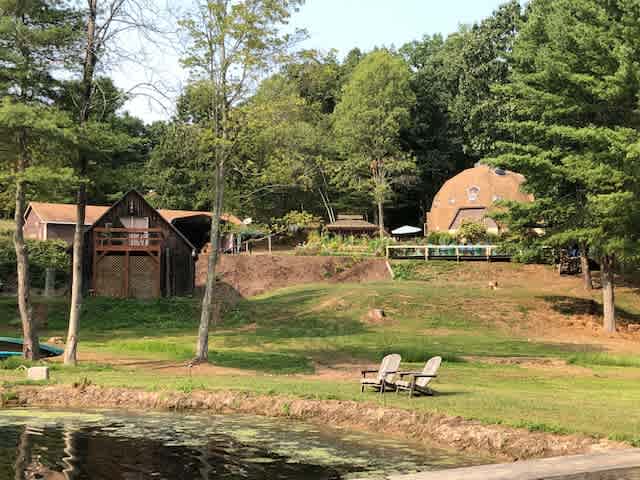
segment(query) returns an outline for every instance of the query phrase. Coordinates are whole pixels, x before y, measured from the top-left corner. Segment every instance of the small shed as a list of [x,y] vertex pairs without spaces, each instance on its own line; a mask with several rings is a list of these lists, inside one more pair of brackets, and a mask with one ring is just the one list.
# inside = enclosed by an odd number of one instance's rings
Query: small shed
[[84,284],[91,293],[100,296],[144,298],[156,298],[162,296],[183,296],[193,294],[195,275],[196,249],[183,233],[145,200],[141,194],[135,191],[130,191],[101,215],[86,232],[85,245]]
[[[25,215],[24,234],[26,238],[38,240],[63,240],[70,246],[73,242],[77,212],[77,206],[74,204],[63,204],[39,202],[30,202],[26,210]],[[102,215],[110,208],[106,206],[87,205],[85,213],[85,227],[88,228]]]
[[330,232],[339,235],[361,235],[374,236],[379,229],[379,226],[366,221],[363,215],[338,215],[336,221],[326,226],[326,229]]

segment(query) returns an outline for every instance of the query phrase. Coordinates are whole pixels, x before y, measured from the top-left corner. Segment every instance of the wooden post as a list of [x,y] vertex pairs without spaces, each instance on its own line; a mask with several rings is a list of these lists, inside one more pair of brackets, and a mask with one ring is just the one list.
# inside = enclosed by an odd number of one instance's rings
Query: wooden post
[[428,261],[429,259],[429,247],[427,246],[425,246],[425,261]]
[[124,298],[128,298],[129,294],[129,251],[125,251],[124,271],[124,275],[123,296]]
[[155,284],[154,293],[155,298],[161,298],[161,269],[162,253],[162,249],[159,247],[157,251],[157,260],[155,263],[156,274],[155,278],[156,280]]
[[92,264],[93,262],[92,281],[91,289],[95,295],[96,294],[97,280],[97,257],[98,253],[97,246],[97,237],[95,231],[92,234],[94,240],[93,244],[93,255]]
[[173,290],[171,282],[171,274],[170,267],[171,269],[170,254],[170,249],[166,247],[165,252],[165,293],[167,297],[173,297]]
[[268,250],[271,255],[272,252],[272,243],[271,236],[269,236],[267,237],[268,243]]
[[55,277],[56,272],[54,268],[47,268],[45,271],[45,280],[44,297],[50,297],[54,296],[55,284]]
[[460,256],[459,252],[459,248],[457,245],[455,248],[457,262],[459,262]]
[[390,256],[390,249],[388,245],[386,247],[386,258],[388,259],[390,258],[389,254]]

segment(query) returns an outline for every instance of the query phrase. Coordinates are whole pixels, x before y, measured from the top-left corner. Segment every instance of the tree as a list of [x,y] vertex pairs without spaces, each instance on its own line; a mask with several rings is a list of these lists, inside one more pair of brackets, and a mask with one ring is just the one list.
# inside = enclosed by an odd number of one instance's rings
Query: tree
[[405,201],[410,212],[411,207],[418,209],[422,219],[429,209],[433,198],[445,181],[474,163],[474,159],[469,155],[464,147],[463,133],[451,111],[458,93],[461,74],[462,54],[465,32],[461,31],[451,35],[445,41],[441,35],[426,36],[421,40],[403,46],[401,52],[412,69],[411,87],[416,96],[416,104],[412,109],[409,125],[402,132],[402,141],[405,148],[415,156],[417,168],[417,182],[407,194]]
[[249,204],[254,204],[257,197],[261,199],[256,209],[259,217],[278,216],[306,203],[320,205],[316,210],[312,205],[309,209],[319,213],[323,208],[330,221],[335,220],[328,169],[329,160],[334,154],[330,140],[328,115],[322,113],[324,101],[318,100],[305,100],[299,93],[296,85],[281,75],[275,75],[262,82],[256,93],[243,107],[243,115],[247,120],[247,124],[238,142],[242,168],[240,168],[243,193]]
[[207,127],[202,139],[209,163],[214,170],[213,191],[214,195],[210,236],[211,247],[196,350],[196,361],[208,361],[208,335],[214,312],[216,269],[220,232],[220,217],[223,208],[226,168],[234,150],[235,138],[242,119],[235,115],[234,108],[245,99],[257,82],[274,63],[282,61],[292,41],[293,36],[282,34],[280,30],[287,22],[292,12],[301,4],[301,0],[210,0],[198,2],[194,13],[180,22],[180,26],[189,39],[188,51],[182,62],[189,69],[192,80],[203,82],[205,86],[201,99],[207,107],[201,123]]
[[[18,304],[24,337],[23,350],[25,358],[37,360],[39,353],[38,336],[32,315],[29,291],[29,262],[23,232],[27,187],[38,150],[66,137],[68,124],[66,117],[50,106],[51,98],[58,84],[53,75],[54,65],[58,62],[63,63],[74,40],[74,29],[77,25],[77,17],[63,2],[55,1],[34,0],[29,2],[17,1],[6,1],[0,4],[0,65],[0,89],[3,99],[0,105],[0,129],[6,157],[12,157],[15,182],[15,225],[14,242],[16,253],[18,284]],[[37,173],[42,174],[42,168]]]
[[511,0],[501,6],[489,17],[474,25],[463,34],[460,52],[460,74],[456,94],[450,106],[452,118],[460,128],[465,152],[477,161],[490,152],[494,141],[494,126],[503,114],[502,105],[491,87],[507,84],[510,80],[511,67],[508,61],[519,30],[524,19],[520,2],[516,0]]
[[495,123],[502,118],[502,106],[492,89],[492,85],[508,83],[510,75],[509,56],[523,17],[518,1],[510,1],[497,9],[493,14],[477,24],[461,26],[458,31],[445,38],[438,34],[405,44],[400,51],[412,69],[411,86],[418,100],[411,113],[411,122],[402,134],[404,148],[416,157],[418,180],[402,197],[402,212],[414,216],[418,208],[423,218],[437,192],[444,182],[464,169],[472,166],[490,152],[495,140]]
[[154,124],[151,128],[157,136],[157,143],[151,152],[146,167],[148,183],[153,186],[153,193],[148,199],[154,206],[166,208],[181,209],[211,210],[210,176],[207,171],[206,158],[202,156],[201,148],[203,131],[198,125],[185,123],[177,121],[166,124]]
[[74,118],[81,139],[77,165],[77,173],[84,181],[80,182],[76,197],[77,211],[73,245],[73,254],[71,296],[68,333],[65,346],[64,361],[65,365],[76,365],[77,358],[78,331],[82,308],[83,288],[83,279],[85,215],[87,202],[87,184],[91,153],[92,135],[101,132],[101,128],[91,124],[92,116],[96,112],[96,108],[105,104],[105,99],[100,93],[101,82],[95,79],[96,70],[109,53],[118,55],[117,49],[113,47],[122,36],[133,31],[141,33],[151,29],[152,23],[148,18],[155,10],[141,0],[86,0],[87,8],[85,14],[83,52],[80,64],[81,75],[76,90],[77,94],[74,103],[78,113]]
[[614,273],[617,262],[637,256],[640,237],[637,227],[640,204],[637,145],[639,136],[640,114],[637,107],[640,96],[640,66],[636,60],[639,54],[640,3],[621,0],[603,2],[592,0],[539,0],[530,3],[527,21],[515,43],[512,60],[513,76],[511,83],[497,89],[510,113],[497,135],[509,140],[498,142],[499,154],[492,163],[510,168],[527,176],[525,188],[536,197],[534,203],[516,207],[522,224],[544,224],[548,242],[559,244],[578,242],[600,258],[604,314],[604,327],[607,332],[615,332]]
[[407,65],[402,58],[383,49],[371,53],[362,60],[355,69],[344,89],[341,100],[334,113],[334,130],[344,156],[340,166],[340,175],[344,184],[356,190],[365,190],[369,192],[377,207],[379,230],[380,237],[384,237],[384,203],[388,201],[393,191],[393,186],[401,180],[404,174],[411,173],[416,165],[414,159],[403,152],[400,143],[401,129],[407,126],[410,116],[410,110],[417,101],[410,87],[410,73]]

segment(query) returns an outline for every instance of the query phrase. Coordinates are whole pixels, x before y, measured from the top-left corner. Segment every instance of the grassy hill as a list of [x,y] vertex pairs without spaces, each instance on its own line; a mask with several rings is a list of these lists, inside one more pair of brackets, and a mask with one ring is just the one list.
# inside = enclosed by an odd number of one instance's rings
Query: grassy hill
[[[640,371],[639,338],[625,332],[610,338],[599,330],[598,292],[582,292],[578,278],[560,278],[551,268],[497,264],[420,263],[395,265],[401,280],[364,284],[313,284],[284,289],[241,301],[225,315],[223,323],[212,328],[210,343],[212,367],[195,369],[189,379],[184,364],[192,357],[198,318],[198,302],[189,298],[145,302],[129,300],[88,299],[81,327],[80,355],[90,362],[76,369],[55,371],[54,378],[64,382],[77,381],[80,376],[89,376],[94,383],[152,389],[234,389],[317,398],[377,401],[404,408],[441,412],[496,423],[555,432],[579,432],[640,443]],[[359,367],[374,364],[387,352],[400,352],[407,368],[418,367],[433,354],[446,358],[435,386],[440,395],[408,401],[407,397],[360,395],[358,385]],[[37,304],[37,316],[49,318],[44,337],[64,334],[67,308],[63,299]],[[640,320],[640,302],[632,287],[622,287],[617,298],[624,324]],[[0,335],[19,335],[14,298],[0,298]],[[383,308],[388,316],[382,321],[371,321],[366,314],[373,308]],[[0,380],[14,381],[22,376],[11,370],[0,371]],[[489,281],[498,283],[498,290],[489,288]]]

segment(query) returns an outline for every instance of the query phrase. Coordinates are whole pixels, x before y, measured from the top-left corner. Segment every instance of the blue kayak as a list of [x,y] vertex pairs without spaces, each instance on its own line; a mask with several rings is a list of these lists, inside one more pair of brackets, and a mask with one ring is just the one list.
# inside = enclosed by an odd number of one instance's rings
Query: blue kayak
[[[6,337],[0,337],[0,359],[4,359],[10,357],[22,356],[23,340],[18,338]],[[61,355],[65,352],[61,349],[43,344],[39,344],[41,358],[53,357]]]

